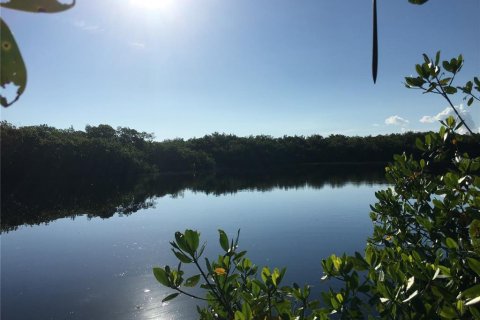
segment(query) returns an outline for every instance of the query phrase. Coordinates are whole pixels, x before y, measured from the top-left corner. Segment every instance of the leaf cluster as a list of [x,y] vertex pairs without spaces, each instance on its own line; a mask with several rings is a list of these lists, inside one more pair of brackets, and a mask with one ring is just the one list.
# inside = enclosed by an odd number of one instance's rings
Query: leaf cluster
[[460,124],[464,126],[473,135],[473,131],[468,126],[452,102],[450,96],[455,94],[460,90],[463,94],[468,106],[471,106],[475,100],[480,101],[480,81],[478,77],[474,77],[473,81],[468,81],[465,85],[457,86],[453,84],[455,78],[462,68],[464,63],[463,57],[460,53],[458,57],[447,60],[441,61],[439,50],[433,58],[423,53],[424,62],[415,66],[417,76],[405,77],[405,87],[412,89],[418,89],[425,93],[432,93],[441,95],[449,104],[460,120]]
[[[341,292],[346,303],[335,309],[350,318],[362,318],[378,313],[379,318],[422,319],[453,319],[478,317],[480,313],[475,304],[479,301],[480,292],[478,266],[480,262],[477,227],[480,222],[480,158],[471,158],[466,154],[459,154],[455,149],[456,140],[463,138],[455,132],[457,126],[453,118],[449,118],[438,134],[430,134],[416,144],[425,151],[422,159],[415,159],[404,154],[396,156],[393,164],[387,167],[386,175],[393,187],[376,193],[377,203],[371,207],[371,218],[374,223],[374,231],[363,256],[357,253],[354,257],[347,257],[336,262],[338,266],[350,262],[354,271],[324,268],[327,277],[340,276],[345,285]],[[355,272],[363,272],[366,276],[360,285],[350,279],[356,276]],[[365,294],[361,300],[355,290]],[[437,168],[440,162],[442,171]]]

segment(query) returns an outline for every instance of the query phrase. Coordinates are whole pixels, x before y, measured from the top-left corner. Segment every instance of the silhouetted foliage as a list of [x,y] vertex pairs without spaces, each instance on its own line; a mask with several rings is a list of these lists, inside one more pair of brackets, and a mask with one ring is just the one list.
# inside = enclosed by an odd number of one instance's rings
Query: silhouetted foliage
[[[112,180],[128,179],[140,174],[175,173],[194,173],[227,170],[269,170],[274,167],[318,163],[340,163],[377,162],[385,164],[396,154],[404,151],[415,155],[419,153],[413,148],[415,140],[423,134],[417,133],[410,133],[360,137],[350,137],[342,135],[332,135],[325,137],[314,135],[308,137],[300,136],[285,136],[277,138],[263,135],[245,137],[216,133],[199,138],[166,140],[162,142],[154,141],[152,134],[122,127],[115,129],[108,125],[86,126],[85,131],[77,131],[73,129],[62,130],[44,125],[36,126],[16,127],[6,122],[1,122],[1,150],[2,188],[7,188],[10,193],[20,184],[49,180],[107,179]],[[480,140],[478,134],[472,137],[466,137],[459,148],[475,156],[479,153],[474,142]]]
[[[108,125],[87,126],[85,131],[63,130],[47,126],[16,127],[6,122],[1,122],[1,189],[2,209],[1,231],[9,231],[21,225],[47,222],[60,218],[86,214],[91,217],[109,218],[116,213],[128,214],[153,205],[152,198],[178,194],[185,189],[214,194],[233,193],[244,189],[269,190],[274,187],[302,187],[306,184],[321,188],[326,181],[332,185],[341,185],[348,181],[382,181],[384,164],[395,154],[405,149],[414,154],[415,139],[423,134],[414,133],[396,134],[371,137],[349,137],[341,135],[321,136],[285,136],[278,138],[267,136],[240,137],[216,133],[188,140],[178,139],[155,142],[152,134],[121,127],[115,129]],[[460,143],[458,148],[475,156],[480,152],[474,143],[479,141],[479,135],[467,136]],[[352,162],[365,164],[361,167],[345,165]]]

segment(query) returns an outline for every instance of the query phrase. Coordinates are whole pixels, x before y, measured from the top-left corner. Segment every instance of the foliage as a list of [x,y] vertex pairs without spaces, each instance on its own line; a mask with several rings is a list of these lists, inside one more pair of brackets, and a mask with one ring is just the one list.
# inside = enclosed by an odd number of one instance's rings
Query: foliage
[[[0,122],[2,179],[14,184],[30,180],[42,180],[60,177],[73,179],[86,178],[120,178],[143,173],[195,173],[211,171],[234,170],[270,170],[274,167],[288,166],[312,163],[322,163],[373,162],[386,163],[395,154],[405,150],[410,153],[419,154],[413,147],[416,139],[423,135],[419,133],[395,134],[371,137],[349,137],[341,135],[333,135],[326,137],[315,135],[307,137],[299,136],[287,136],[276,138],[265,136],[240,137],[218,133],[188,140],[177,139],[160,142],[152,140],[154,135],[129,128],[119,127],[115,129],[108,125],[86,126],[85,131],[70,129],[58,129],[44,125],[36,126],[16,127],[6,122]],[[480,152],[477,147],[480,136],[476,135],[466,138],[458,144],[459,149],[472,154]]]
[[[338,279],[341,284],[340,288],[321,293],[321,300],[310,297],[310,286],[282,286],[285,269],[258,268],[247,257],[245,251],[238,250],[238,235],[230,241],[224,231],[219,230],[219,242],[224,252],[211,262],[206,257],[202,268],[201,262],[205,244],[200,245],[199,233],[191,230],[175,233],[175,241],[171,242],[173,252],[181,262],[176,269],[167,266],[153,268],[156,279],[163,285],[177,291],[163,299],[167,302],[182,293],[207,301],[207,307],[198,309],[201,319],[380,319],[465,319],[480,318],[480,197],[480,157],[472,157],[460,151],[458,146],[465,137],[456,131],[466,124],[461,118],[457,125],[453,116],[443,121],[439,133],[430,133],[416,140],[416,146],[422,153],[420,157],[404,154],[394,156],[394,162],[386,168],[386,176],[392,186],[376,193],[377,203],[372,206],[370,216],[374,225],[373,235],[368,239],[365,252],[339,256],[333,254],[322,261],[324,279]],[[453,80],[439,77],[439,53],[435,60],[425,57],[425,64],[417,66],[420,78],[406,78],[408,87],[419,87],[427,92],[437,92],[448,100],[454,90],[450,89]],[[446,70],[455,75],[463,61],[461,57],[442,63]],[[182,264],[193,264],[201,273],[188,278],[183,275]],[[201,282],[200,287],[206,290],[205,298],[192,295],[185,290]],[[473,97],[468,83],[461,91]],[[428,82],[430,87],[423,87]]]
[[[27,71],[20,51],[14,37],[7,24],[0,18],[1,45],[0,86],[5,89],[8,84],[17,86],[17,96],[11,101],[7,101],[6,97],[0,95],[0,104],[4,107],[8,107],[18,100],[23,93],[27,83]],[[63,11],[69,9],[75,5],[75,0],[70,4],[62,3],[56,0],[10,0],[0,2],[0,7],[35,13],[54,13]]]
[[[108,126],[99,126],[97,130],[91,130],[87,127],[87,132],[77,131],[71,129],[61,130],[46,126],[34,126],[17,128],[3,121],[1,127],[1,150],[2,184],[7,181],[12,184],[29,180],[36,181],[65,177],[76,179],[88,177],[109,178],[117,176],[125,178],[140,173],[154,172],[154,168],[146,161],[141,149],[148,147],[150,141],[142,140],[140,145],[135,140],[130,143],[125,143],[126,136],[121,134],[122,128],[116,130]],[[102,136],[108,127],[115,132],[115,137]],[[143,134],[135,131],[130,138],[134,140],[136,135]]]
[[426,93],[433,93],[441,95],[449,104],[460,120],[460,126],[462,125],[467,129],[470,134],[474,134],[471,128],[467,125],[459,112],[452,102],[449,96],[456,94],[459,89],[465,94],[464,100],[467,100],[467,105],[471,106],[474,100],[480,101],[478,94],[480,91],[480,81],[478,77],[474,77],[473,82],[469,81],[463,86],[453,86],[453,82],[456,76],[463,66],[464,60],[461,54],[456,58],[444,61],[440,65],[440,52],[437,52],[435,59],[431,58],[424,54],[424,64],[417,64],[415,68],[418,75],[417,77],[406,77],[406,88],[419,89]]
[[27,74],[25,65],[17,44],[7,24],[0,17],[0,31],[1,47],[0,84],[2,88],[6,88],[6,85],[10,83],[18,86],[16,99],[8,103],[6,96],[0,95],[0,103],[3,107],[7,107],[14,103],[18,99],[25,89],[27,80]]
[[[362,318],[372,305],[381,318],[422,318],[426,319],[445,318],[470,318],[479,314],[474,304],[480,301],[478,266],[480,262],[477,226],[480,222],[480,180],[479,176],[480,158],[471,159],[468,155],[458,153],[455,146],[462,136],[455,133],[456,124],[453,118],[448,118],[438,134],[427,134],[424,140],[417,140],[417,146],[425,151],[424,156],[420,160],[404,155],[396,155],[394,164],[386,168],[387,177],[394,187],[375,193],[378,201],[372,208],[371,217],[374,223],[374,232],[367,245],[364,255],[339,258],[332,256],[323,262],[324,271],[328,277],[339,277],[345,284],[345,288],[335,294],[342,296],[343,301],[338,308],[332,300],[331,308],[342,313],[347,318]],[[365,279],[357,283],[359,272],[366,273]],[[358,291],[365,292],[365,298],[359,299]]]

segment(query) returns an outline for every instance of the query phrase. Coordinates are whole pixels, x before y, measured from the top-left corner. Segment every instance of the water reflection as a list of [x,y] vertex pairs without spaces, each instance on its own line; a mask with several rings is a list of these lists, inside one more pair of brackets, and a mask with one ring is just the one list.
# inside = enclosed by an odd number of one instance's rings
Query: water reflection
[[16,181],[5,185],[2,180],[1,223],[1,233],[12,231],[23,225],[34,225],[51,222],[57,219],[68,217],[73,219],[78,216],[109,218],[116,214],[127,215],[154,206],[158,198],[166,196],[179,197],[184,190],[216,195],[231,194],[246,190],[251,191],[269,191],[275,188],[286,189],[312,188],[320,189],[326,186],[336,188],[349,184],[374,184],[384,182],[383,165],[366,164],[358,165],[344,165],[313,165],[309,166],[280,168],[274,170],[258,172],[234,172],[203,175],[162,175],[154,177],[139,177],[135,180],[109,180],[87,181],[83,180],[27,181]]
[[[368,205],[374,202],[374,191],[384,187],[382,166],[311,166],[297,169],[288,168],[267,172],[235,173],[198,176],[175,176],[143,177],[135,181],[53,181],[40,184],[26,181],[17,182],[2,190],[2,208],[1,260],[2,298],[0,319],[19,319],[196,319],[196,301],[185,296],[164,304],[160,302],[172,291],[157,283],[151,272],[153,266],[177,263],[169,244],[175,231],[195,227],[202,235],[202,240],[208,242],[205,257],[215,257],[219,252],[217,228],[221,228],[230,234],[242,229],[240,245],[258,266],[288,267],[285,283],[313,284],[315,294],[326,287],[321,281],[321,259],[331,254],[363,250],[366,238],[373,230],[368,214]],[[41,224],[33,227],[19,226]]]

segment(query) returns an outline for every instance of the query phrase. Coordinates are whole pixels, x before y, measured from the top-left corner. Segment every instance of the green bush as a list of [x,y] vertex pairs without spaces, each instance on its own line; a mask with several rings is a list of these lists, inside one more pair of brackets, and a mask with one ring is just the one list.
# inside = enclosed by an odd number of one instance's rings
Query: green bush
[[[395,156],[393,163],[386,168],[386,176],[392,187],[376,193],[377,203],[372,206],[370,215],[374,225],[373,235],[368,239],[364,253],[340,256],[332,255],[322,261],[324,280],[333,279],[340,280],[340,289],[321,292],[321,299],[312,299],[309,286],[283,286],[282,281],[286,270],[266,267],[260,269],[247,258],[246,251],[238,251],[238,235],[230,240],[223,230],[219,230],[219,242],[224,252],[212,261],[201,258],[206,244],[200,245],[200,234],[192,230],[175,233],[175,240],[171,243],[173,252],[180,262],[177,269],[155,267],[153,272],[158,282],[176,291],[163,300],[168,301],[182,293],[206,301],[206,308],[197,307],[201,319],[366,319],[465,319],[480,318],[480,172],[480,157],[472,158],[460,148],[463,136],[456,131],[463,127],[473,134],[458,113],[459,121],[451,117],[443,121],[439,133],[431,133],[416,141],[416,147],[423,153],[419,159],[404,154]],[[440,53],[434,59],[424,56],[425,62],[416,66],[418,77],[406,77],[406,87],[441,94],[456,111],[449,97],[458,92],[464,92],[469,105],[478,98],[474,91],[480,92],[480,84],[478,78],[462,87],[454,87],[452,83],[463,64],[462,56],[440,64]],[[194,264],[200,273],[186,278],[181,264]],[[203,298],[187,293],[187,288],[199,285],[207,292]]]

